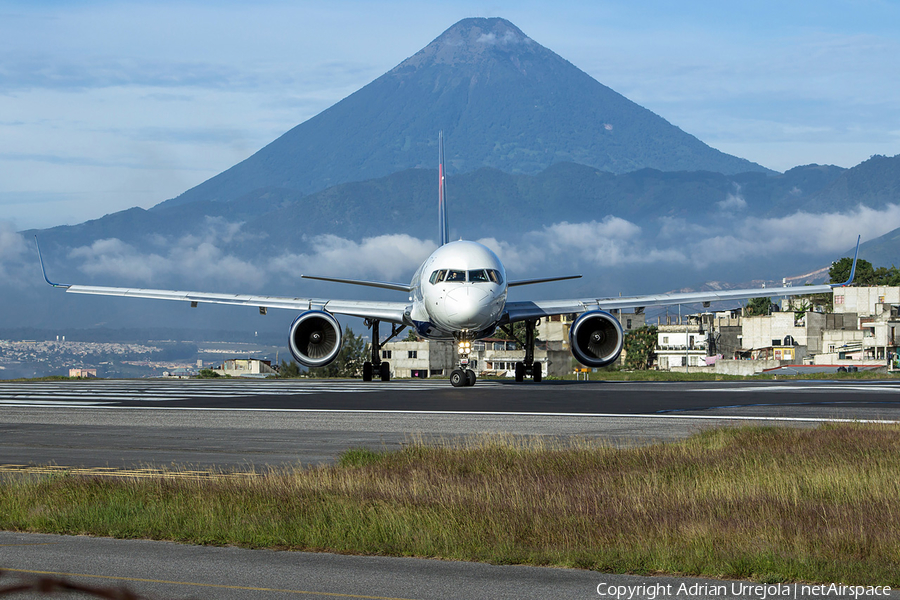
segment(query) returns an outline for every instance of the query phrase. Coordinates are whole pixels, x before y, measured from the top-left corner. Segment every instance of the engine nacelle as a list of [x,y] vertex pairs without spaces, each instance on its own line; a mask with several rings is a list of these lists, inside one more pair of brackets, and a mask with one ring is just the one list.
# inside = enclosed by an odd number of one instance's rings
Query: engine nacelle
[[290,328],[289,348],[294,358],[302,365],[313,368],[328,365],[338,356],[342,345],[342,334],[340,325],[333,315],[324,311],[313,310],[302,313],[294,320]]
[[624,333],[620,323],[616,317],[604,311],[598,310],[584,313],[578,317],[571,327],[569,336],[571,351],[578,361],[588,367],[599,368],[613,363],[619,356],[623,348],[624,340]]

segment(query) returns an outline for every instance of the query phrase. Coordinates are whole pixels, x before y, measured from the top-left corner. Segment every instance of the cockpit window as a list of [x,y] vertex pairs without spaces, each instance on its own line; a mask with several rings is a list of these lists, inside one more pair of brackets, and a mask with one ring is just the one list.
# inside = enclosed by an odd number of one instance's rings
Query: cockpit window
[[444,280],[448,271],[445,269],[443,270],[437,270],[432,273],[429,280],[431,284],[436,284]]
[[502,284],[503,280],[500,272],[496,270],[491,269],[487,271],[487,272],[490,279],[493,283],[498,284]]
[[489,282],[488,276],[485,270],[481,269],[482,270],[470,270],[468,273],[468,278],[469,282]]
[[466,271],[449,270],[445,281],[452,282],[466,282]]

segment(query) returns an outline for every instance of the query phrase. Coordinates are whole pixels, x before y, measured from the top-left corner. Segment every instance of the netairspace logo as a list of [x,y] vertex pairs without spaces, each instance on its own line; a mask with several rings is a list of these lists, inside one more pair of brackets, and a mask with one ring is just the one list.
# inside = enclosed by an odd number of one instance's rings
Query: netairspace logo
[[871,597],[888,597],[891,592],[891,586],[852,586],[837,584],[810,585],[806,584],[753,584],[742,582],[733,582],[725,584],[699,583],[683,583],[677,586],[672,584],[614,585],[603,582],[597,585],[597,596],[619,600],[670,598],[690,598],[741,597],[762,600],[781,598],[796,600],[800,598],[848,598],[855,599]]

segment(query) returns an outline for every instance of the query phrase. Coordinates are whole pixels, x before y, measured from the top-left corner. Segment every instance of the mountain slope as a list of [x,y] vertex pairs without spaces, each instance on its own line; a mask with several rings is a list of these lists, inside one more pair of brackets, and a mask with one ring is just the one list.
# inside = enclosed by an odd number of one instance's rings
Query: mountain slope
[[435,165],[437,132],[443,129],[447,138],[447,155],[451,172],[465,172],[488,166],[512,173],[537,173],[557,162],[575,162],[619,174],[649,167],[664,171],[711,171],[729,174],[750,171],[769,172],[757,164],[718,151],[608,88],[551,51],[535,42],[506,20],[475,18],[460,21],[415,55],[355,93],[288,132],[246,160],[164,204],[168,206],[203,200],[230,200],[256,189],[268,187],[288,188],[306,194],[340,183],[381,177],[403,169]]

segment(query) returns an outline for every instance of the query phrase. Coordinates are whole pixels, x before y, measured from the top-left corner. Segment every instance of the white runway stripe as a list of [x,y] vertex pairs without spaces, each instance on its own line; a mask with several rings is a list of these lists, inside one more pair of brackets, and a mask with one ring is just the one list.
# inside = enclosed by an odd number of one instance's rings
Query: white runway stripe
[[[450,387],[447,380],[419,381],[365,382],[350,380],[311,380],[296,382],[190,381],[113,381],[99,380],[87,382],[30,382],[0,383],[0,406],[80,406],[107,405],[122,402],[159,402],[180,400],[220,398],[251,398],[255,396],[291,396],[328,393],[368,393],[389,389],[393,391],[426,391]],[[498,386],[499,382],[486,381],[477,383],[479,387]]]
[[871,385],[859,384],[846,384],[838,383],[827,385],[807,385],[799,384],[795,385],[761,386],[728,387],[716,388],[697,388],[689,391],[696,392],[714,392],[719,394],[741,392],[763,393],[784,392],[846,393],[854,391],[900,393],[900,383],[875,384]]

